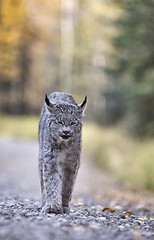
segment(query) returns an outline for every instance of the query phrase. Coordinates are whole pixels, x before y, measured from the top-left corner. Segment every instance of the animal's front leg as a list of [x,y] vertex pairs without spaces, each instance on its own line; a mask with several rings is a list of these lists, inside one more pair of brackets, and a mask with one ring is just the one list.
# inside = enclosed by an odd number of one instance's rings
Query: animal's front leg
[[66,168],[64,174],[63,184],[62,189],[62,202],[63,212],[65,213],[69,213],[70,211],[70,209],[69,204],[71,200],[72,194],[73,189],[77,174],[78,169],[74,169]]
[[45,199],[45,204],[42,209],[42,212],[45,213],[54,213],[56,214],[61,213],[63,212],[62,207],[62,184],[61,169],[60,169],[56,160],[57,159],[44,159],[43,166],[43,176]]

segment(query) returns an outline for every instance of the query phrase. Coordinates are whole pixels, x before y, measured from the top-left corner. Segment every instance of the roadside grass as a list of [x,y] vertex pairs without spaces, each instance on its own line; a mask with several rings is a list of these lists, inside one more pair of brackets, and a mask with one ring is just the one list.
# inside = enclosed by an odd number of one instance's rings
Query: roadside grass
[[152,191],[154,191],[154,139],[147,139],[143,141],[138,141],[134,139],[129,136],[119,128],[103,128],[94,124],[86,123],[83,128],[83,150],[90,157],[95,160],[97,164],[103,169],[110,172],[123,183],[134,188],[140,188]]
[[[149,190],[154,191],[154,139],[147,139],[143,141],[138,141],[134,139],[129,136],[119,128],[107,128],[101,127],[93,123],[84,123],[83,130],[83,150],[86,154],[88,156],[95,161],[98,166],[104,170],[110,172],[122,182],[134,188],[140,188]],[[39,116],[12,116],[4,115],[0,117],[0,135],[4,135],[38,139],[38,130]]]
[[17,116],[5,115],[1,115],[0,118],[0,135],[15,136],[19,137],[32,138],[34,139],[37,138],[38,134],[38,129],[39,117],[35,116]]

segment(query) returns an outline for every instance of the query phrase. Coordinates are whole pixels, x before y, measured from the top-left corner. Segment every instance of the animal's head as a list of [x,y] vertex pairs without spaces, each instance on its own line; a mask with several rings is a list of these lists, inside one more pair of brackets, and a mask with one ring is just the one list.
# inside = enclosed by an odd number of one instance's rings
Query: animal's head
[[[63,141],[68,141],[73,138],[76,134],[80,133],[82,126],[82,118],[87,101],[87,96],[81,104],[77,105],[64,103],[53,104],[55,103],[50,102],[50,101],[46,94],[45,99],[45,101],[46,107],[49,113],[49,116],[50,126],[55,135]],[[50,120],[51,118],[51,122]]]

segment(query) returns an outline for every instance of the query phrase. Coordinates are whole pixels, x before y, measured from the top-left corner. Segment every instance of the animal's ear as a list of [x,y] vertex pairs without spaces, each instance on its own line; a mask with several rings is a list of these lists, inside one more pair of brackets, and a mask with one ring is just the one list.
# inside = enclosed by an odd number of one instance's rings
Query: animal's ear
[[84,111],[84,110],[86,106],[87,101],[87,97],[86,95],[84,101],[80,104],[78,106],[78,112],[82,113],[83,115]]
[[47,93],[45,96],[45,103],[47,108],[50,112],[54,112],[55,110],[55,105],[50,102],[48,96],[47,98]]

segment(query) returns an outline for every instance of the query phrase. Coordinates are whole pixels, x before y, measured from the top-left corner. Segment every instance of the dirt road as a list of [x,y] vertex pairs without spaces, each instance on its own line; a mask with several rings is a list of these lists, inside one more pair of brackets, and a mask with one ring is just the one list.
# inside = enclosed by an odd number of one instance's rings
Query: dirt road
[[68,216],[67,214],[59,215],[49,214],[45,216],[40,213],[40,195],[38,171],[38,143],[33,141],[11,138],[3,138],[0,138],[0,240],[16,240],[20,239],[25,240],[45,240],[54,239],[61,240],[84,239],[88,240],[95,239],[103,239],[107,240],[112,239],[121,240],[126,239],[154,239],[154,196],[149,193],[145,193],[129,190],[121,186],[108,175],[103,173],[88,159],[83,155],[81,159],[81,165],[74,191],[73,198],[71,205],[71,212]]

